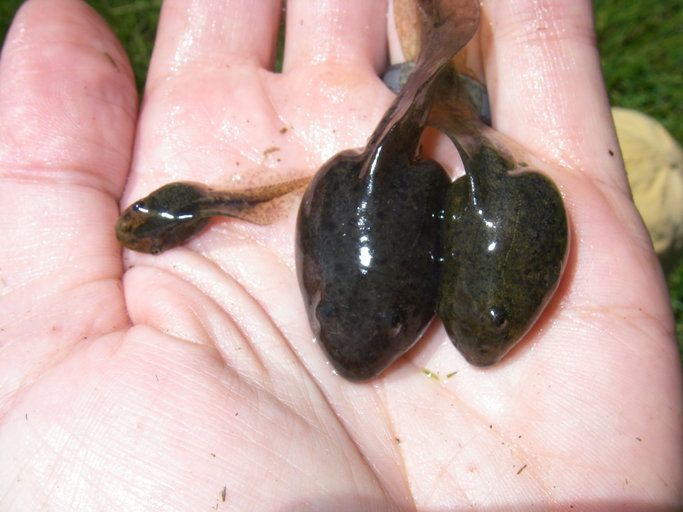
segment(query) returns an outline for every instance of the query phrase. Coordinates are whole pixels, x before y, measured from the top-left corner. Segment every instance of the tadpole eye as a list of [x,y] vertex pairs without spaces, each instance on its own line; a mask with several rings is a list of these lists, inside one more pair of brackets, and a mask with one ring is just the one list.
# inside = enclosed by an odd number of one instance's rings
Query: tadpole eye
[[507,327],[508,323],[506,312],[503,308],[494,306],[489,309],[489,317],[493,328],[498,331],[503,331]]
[[399,335],[404,329],[404,325],[403,316],[400,311],[395,311],[392,316],[391,326],[388,332],[389,336],[393,338]]

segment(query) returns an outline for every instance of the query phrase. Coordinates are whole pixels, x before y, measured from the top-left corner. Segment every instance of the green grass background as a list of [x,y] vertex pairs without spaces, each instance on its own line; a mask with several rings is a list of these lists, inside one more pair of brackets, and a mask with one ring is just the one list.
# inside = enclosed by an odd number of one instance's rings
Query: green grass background
[[[605,80],[612,105],[637,109],[658,119],[679,142],[683,141],[683,0],[594,0],[595,21]],[[161,0],[89,0],[90,4],[105,17],[123,43],[130,57],[140,92],[144,83],[146,70],[152,48]],[[671,301],[676,318],[677,337],[683,354],[683,260],[668,276]],[[18,0],[0,0],[0,41],[4,40],[4,36],[14,13],[22,2]]]

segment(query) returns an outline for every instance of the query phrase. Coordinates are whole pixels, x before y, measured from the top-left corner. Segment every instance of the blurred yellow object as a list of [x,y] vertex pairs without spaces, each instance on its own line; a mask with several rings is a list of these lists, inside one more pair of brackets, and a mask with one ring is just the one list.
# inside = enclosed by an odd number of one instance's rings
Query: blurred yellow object
[[618,138],[634,200],[648,230],[656,252],[665,271],[670,270],[683,256],[683,150],[659,122],[637,111],[614,107],[612,111]]

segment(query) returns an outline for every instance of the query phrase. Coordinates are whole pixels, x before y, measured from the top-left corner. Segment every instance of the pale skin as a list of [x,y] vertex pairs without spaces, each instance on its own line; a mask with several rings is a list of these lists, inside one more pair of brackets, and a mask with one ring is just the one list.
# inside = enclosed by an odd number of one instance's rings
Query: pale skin
[[[535,329],[500,365],[484,370],[470,367],[451,345],[438,321],[415,348],[373,382],[352,385],[334,374],[311,336],[294,271],[293,232],[296,207],[269,227],[232,220],[217,221],[187,245],[156,257],[120,251],[112,230],[120,208],[165,183],[179,179],[231,186],[270,183],[312,172],[339,149],[362,146],[393,96],[377,77],[386,63],[386,3],[361,0],[288,0],[287,43],[283,75],[270,73],[280,6],[275,0],[165,0],[145,93],[140,112],[127,58],[101,18],[78,0],[31,0],[17,13],[0,61],[0,205],[3,239],[0,254],[0,510],[452,510],[473,505],[482,510],[526,510],[532,504],[556,510],[671,509],[683,499],[681,375],[664,281],[643,226],[631,202],[602,84],[588,1],[485,0],[480,43],[495,127],[552,164],[552,178],[562,191],[572,224],[572,247],[567,271],[556,297]],[[437,141],[435,151],[446,159],[452,154]]]

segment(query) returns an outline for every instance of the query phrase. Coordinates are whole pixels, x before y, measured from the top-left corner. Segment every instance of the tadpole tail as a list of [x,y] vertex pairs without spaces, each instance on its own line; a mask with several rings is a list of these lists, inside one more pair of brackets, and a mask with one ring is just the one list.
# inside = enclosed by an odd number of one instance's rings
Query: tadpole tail
[[290,194],[304,189],[310,181],[311,177],[306,177],[284,182],[259,187],[255,187],[241,190],[229,190],[225,191],[211,190],[199,208],[200,217],[226,216],[261,225],[269,224],[275,221],[288,202]]
[[[414,70],[378,125],[369,140],[365,154],[372,155],[377,154],[378,145],[386,139],[390,130],[402,134],[393,139],[408,142],[400,147],[390,148],[386,146],[385,153],[391,154],[414,153],[418,147],[420,135],[429,111],[429,104],[433,99],[432,89],[440,70],[446,67],[451,60],[470,40],[476,32],[479,21],[479,0],[418,0],[417,5],[417,16],[419,20],[420,40],[420,49]],[[359,175],[364,176],[367,172],[372,172],[373,158],[368,158]]]
[[[497,160],[508,170],[527,167],[531,161],[542,168],[544,164],[533,157],[530,151],[491,127],[488,108],[479,101],[484,93],[479,94],[473,90],[477,84],[465,82],[472,79],[459,74],[454,68],[449,66],[440,71],[433,89],[434,98],[427,122],[431,126],[448,136],[459,152],[465,168],[468,172],[473,168],[472,162],[480,158],[483,148],[490,154],[492,150],[497,156]],[[480,89],[484,89],[485,85],[479,84]]]
[[479,24],[480,14],[479,2],[475,0],[418,0],[417,4],[420,17],[420,34],[421,46],[417,61],[416,72],[423,72],[426,76],[433,77],[441,66],[455,56],[473,37]]

